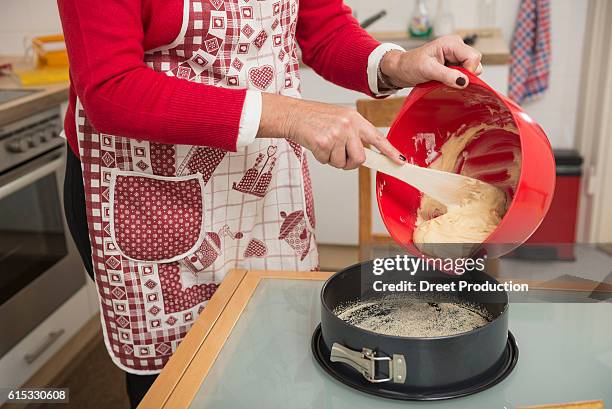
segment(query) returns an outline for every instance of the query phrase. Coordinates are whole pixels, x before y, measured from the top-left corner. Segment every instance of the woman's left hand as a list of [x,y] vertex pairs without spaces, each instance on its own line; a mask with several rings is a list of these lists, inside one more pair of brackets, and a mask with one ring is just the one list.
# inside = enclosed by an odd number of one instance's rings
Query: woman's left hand
[[413,50],[403,52],[394,50],[389,52],[383,57],[380,67],[382,72],[393,85],[400,87],[411,87],[432,80],[437,80],[451,87],[462,89],[468,85],[469,80],[464,74],[445,65],[449,64],[460,65],[477,75],[482,72],[481,53],[464,43],[461,37],[457,35],[449,35],[441,37]]

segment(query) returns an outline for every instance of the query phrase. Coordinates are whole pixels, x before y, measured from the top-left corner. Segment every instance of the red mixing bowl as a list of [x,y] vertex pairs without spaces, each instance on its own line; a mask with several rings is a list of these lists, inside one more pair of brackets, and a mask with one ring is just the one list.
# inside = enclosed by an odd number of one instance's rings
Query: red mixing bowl
[[[477,77],[464,69],[457,68],[469,77],[469,85],[463,90],[454,89],[437,82],[429,82],[415,87],[407,98],[405,104],[393,124],[387,138],[411,163],[421,166],[429,166],[443,144],[462,127],[471,127],[482,123],[517,130],[494,129],[486,130],[465,147],[454,170],[497,186],[506,192],[511,201],[507,211],[501,222],[485,241],[472,252],[472,256],[498,257],[511,251],[524,242],[537,228],[549,209],[555,186],[555,166],[553,153],[549,142],[542,128],[514,102],[497,92]],[[421,192],[409,185],[379,172],[376,177],[376,193],[380,214],[392,238],[414,255],[423,256],[413,243],[413,233],[422,196]],[[515,161],[520,151],[520,165]]]

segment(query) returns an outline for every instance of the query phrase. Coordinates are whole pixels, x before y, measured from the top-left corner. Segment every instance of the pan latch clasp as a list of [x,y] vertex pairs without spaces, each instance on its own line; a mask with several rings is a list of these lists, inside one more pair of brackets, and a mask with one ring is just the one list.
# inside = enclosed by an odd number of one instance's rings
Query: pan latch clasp
[[[334,343],[332,347],[330,359],[333,362],[342,362],[348,364],[363,375],[365,379],[372,383],[381,383],[385,382],[404,383],[406,376],[406,363],[403,355],[395,354],[391,357],[387,356],[376,356],[376,352],[368,348],[362,348],[362,351],[356,351],[348,348],[338,343]],[[377,378],[376,371],[376,364],[387,360],[389,377],[385,378]]]

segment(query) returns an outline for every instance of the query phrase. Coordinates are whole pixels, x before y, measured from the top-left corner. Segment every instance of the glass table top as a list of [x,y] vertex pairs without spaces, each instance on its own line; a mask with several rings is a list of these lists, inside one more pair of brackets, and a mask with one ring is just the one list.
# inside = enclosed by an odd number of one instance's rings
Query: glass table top
[[518,364],[512,374],[501,383],[487,390],[471,396],[439,402],[408,402],[383,399],[356,391],[333,379],[319,367],[311,354],[310,343],[312,333],[320,321],[319,298],[322,281],[264,279],[260,283],[235,326],[191,404],[191,408],[263,408],[267,409],[308,408],[410,408],[425,407],[429,409],[452,408],[503,408],[598,399],[602,399],[612,408],[612,303],[586,304],[514,303],[510,308],[510,329],[516,337],[520,351]]

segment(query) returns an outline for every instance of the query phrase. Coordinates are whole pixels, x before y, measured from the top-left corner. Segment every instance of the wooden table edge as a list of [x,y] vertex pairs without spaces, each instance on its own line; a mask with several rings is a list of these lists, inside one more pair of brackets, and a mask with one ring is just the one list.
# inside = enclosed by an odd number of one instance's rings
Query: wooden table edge
[[518,407],[515,409],[604,409],[604,400],[592,400],[590,401],[586,401],[567,403],[560,404],[542,405],[538,406]]
[[161,408],[165,403],[182,377],[189,364],[193,359],[213,327],[221,315],[247,273],[246,269],[233,269],[227,275],[194,324],[164,368],[137,408]]
[[[172,358],[168,363],[147,395],[148,399],[138,407],[143,409],[154,408],[188,408],[213,365],[218,355],[260,282],[264,279],[279,279],[324,281],[331,276],[332,272],[265,271],[258,270],[247,271],[240,283],[229,299],[224,299],[227,303],[205,336],[197,339],[197,351],[193,351],[193,345],[188,344],[189,352],[182,352],[183,345],[189,336],[193,332],[193,328],[174,354],[189,355],[189,360]],[[206,320],[206,308],[195,322],[194,327],[202,320]],[[154,389],[163,387],[163,393]],[[195,344],[196,340],[191,339],[190,342]],[[166,369],[172,364],[170,371]],[[215,298],[216,292],[211,301]]]

